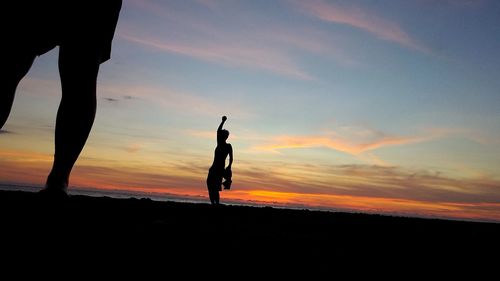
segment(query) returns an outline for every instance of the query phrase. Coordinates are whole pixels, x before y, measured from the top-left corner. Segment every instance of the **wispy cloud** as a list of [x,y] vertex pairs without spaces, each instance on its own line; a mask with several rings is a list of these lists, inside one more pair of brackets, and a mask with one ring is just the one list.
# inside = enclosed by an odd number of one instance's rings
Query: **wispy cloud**
[[[284,163],[276,162],[270,162],[259,166],[249,163],[242,163],[237,170],[233,171],[238,177],[238,189],[304,194],[314,194],[318,196],[345,196],[383,198],[394,200],[409,200],[417,202],[433,204],[494,204],[500,209],[500,196],[496,191],[500,186],[500,182],[494,178],[451,178],[441,173],[424,170],[407,169],[400,167],[386,167],[375,165],[311,165],[286,163],[287,169],[283,168]],[[326,205],[336,205],[335,200]]]
[[50,169],[50,165],[54,155],[30,151],[8,150],[0,149],[0,180],[13,182],[37,184],[43,183]]
[[35,152],[24,151],[14,150],[0,150],[0,155],[2,159],[15,161],[18,160],[32,162],[47,162],[52,161],[53,157],[52,155],[43,153]]
[[322,0],[310,0],[306,1],[292,1],[297,8],[323,21],[347,25],[357,28],[372,34],[381,39],[392,42],[423,52],[429,52],[429,49],[413,38],[396,23],[381,17],[368,10],[352,5],[348,6],[336,4]]
[[[205,13],[201,15],[194,10],[182,8],[174,8],[175,4],[169,3],[158,3],[150,1],[133,1],[134,5],[149,17],[154,24],[145,27],[143,23],[123,23],[118,36],[124,39],[157,50],[190,57],[208,62],[220,64],[232,67],[240,67],[254,70],[258,70],[302,80],[315,80],[313,76],[305,70],[303,57],[299,56],[297,51],[318,54],[344,66],[353,66],[359,64],[342,48],[341,39],[331,34],[322,32],[313,26],[302,25],[298,24],[292,25],[288,22],[281,22],[275,19],[262,21],[247,20],[261,13],[257,10],[251,11],[245,9],[242,16],[241,5],[234,3],[230,4],[216,1],[198,1],[194,8],[200,4],[210,9],[211,13]],[[224,24],[231,21],[231,25]]]
[[127,40],[166,52],[178,54],[192,57],[206,61],[233,66],[245,67],[252,69],[258,69],[303,80],[310,80],[313,78],[303,71],[288,57],[281,52],[263,47],[255,48],[233,44],[233,46],[224,43],[204,42],[193,44],[185,42],[176,42],[136,36],[122,33],[121,37]]
[[267,151],[276,153],[282,149],[305,148],[316,148],[320,147],[327,148],[347,153],[352,155],[356,155],[383,147],[401,145],[420,142],[432,139],[438,135],[418,136],[391,136],[379,131],[364,128],[346,127],[341,127],[336,130],[331,130],[322,135],[284,135],[272,137],[270,142],[256,146],[252,149],[260,151]]

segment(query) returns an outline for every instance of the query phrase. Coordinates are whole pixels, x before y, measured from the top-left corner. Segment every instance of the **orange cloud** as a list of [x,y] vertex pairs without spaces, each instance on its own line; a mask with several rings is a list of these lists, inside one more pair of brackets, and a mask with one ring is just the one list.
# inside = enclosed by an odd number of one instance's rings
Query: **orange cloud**
[[376,15],[358,7],[347,7],[323,1],[324,0],[309,0],[307,1],[295,1],[297,6],[311,15],[324,21],[348,25],[370,33],[381,39],[397,43],[404,46],[423,52],[429,52],[428,48],[420,44],[414,39],[397,24],[388,20],[381,18]]
[[33,152],[12,150],[0,150],[0,182],[12,182],[36,184],[41,184],[45,182],[45,178],[49,171],[52,164],[53,156],[49,154]]
[[370,142],[362,143],[355,143],[345,139],[327,136],[279,136],[273,138],[273,143],[262,145],[254,147],[255,150],[266,151],[277,153],[280,149],[305,148],[324,147],[344,152],[350,154],[355,155],[382,147],[407,144],[419,142],[429,139],[425,137],[393,137],[387,136]]
[[49,154],[36,152],[31,152],[15,150],[0,150],[0,159],[4,160],[17,161],[38,162],[51,162],[53,158],[53,156]]

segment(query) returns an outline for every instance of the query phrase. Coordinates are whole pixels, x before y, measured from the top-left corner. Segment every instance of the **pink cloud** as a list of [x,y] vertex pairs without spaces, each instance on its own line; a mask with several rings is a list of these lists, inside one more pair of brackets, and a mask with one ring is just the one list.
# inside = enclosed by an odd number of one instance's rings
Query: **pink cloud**
[[205,42],[190,43],[179,41],[171,41],[152,38],[141,37],[129,34],[121,33],[120,35],[123,39],[165,52],[178,54],[192,57],[206,61],[233,66],[246,67],[246,68],[263,70],[281,75],[288,76],[303,80],[310,80],[314,78],[304,72],[288,57],[283,52],[279,52],[271,48],[242,46],[235,43],[231,45],[223,42],[218,43],[205,41]]
[[[248,22],[239,18],[236,22],[233,13],[218,11],[216,20],[209,16],[193,17],[189,10],[174,10],[169,3],[157,3],[144,1],[134,1],[135,6],[152,19],[154,23],[146,27],[141,23],[123,22],[118,33],[123,39],[165,52],[178,54],[216,63],[239,67],[243,67],[260,70],[304,80],[315,79],[311,75],[303,70],[299,64],[300,58],[295,56],[295,51],[299,50],[326,56],[345,66],[355,66],[360,65],[342,48],[342,39],[320,31],[313,27],[293,25],[286,23],[275,22],[271,24],[257,21]],[[205,5],[211,9],[215,7],[224,8],[224,4],[214,1],[205,1],[199,0],[198,4]],[[224,19],[235,24],[231,28],[227,28],[218,22]]]
[[370,33],[381,39],[393,42],[423,52],[429,52],[429,49],[418,42],[406,32],[396,23],[380,17],[370,12],[357,7],[352,6],[348,7],[325,2],[322,0],[310,0],[306,1],[296,1],[294,2],[298,8],[313,16],[318,18],[323,21],[348,25]]

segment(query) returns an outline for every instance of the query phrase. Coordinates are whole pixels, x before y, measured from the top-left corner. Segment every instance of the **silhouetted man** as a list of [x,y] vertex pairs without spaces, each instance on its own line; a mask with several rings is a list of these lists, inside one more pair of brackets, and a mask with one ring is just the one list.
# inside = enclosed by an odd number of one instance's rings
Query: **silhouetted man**
[[[218,205],[220,197],[219,192],[221,190],[222,182],[223,178],[226,178],[225,189],[229,189],[230,184],[230,180],[231,168],[233,161],[233,152],[231,144],[227,143],[226,141],[229,136],[229,131],[222,128],[227,118],[226,116],[222,116],[222,121],[219,126],[217,132],[217,146],[215,150],[213,163],[209,170],[207,181],[207,186],[210,200],[212,205]],[[229,163],[226,169],[225,167],[225,160],[229,154]]]
[[96,85],[99,66],[110,58],[112,41],[122,4],[122,0],[87,0],[81,1],[59,0],[27,0],[23,1],[11,1],[4,6],[1,25],[4,30],[2,41],[2,61],[4,72],[1,76],[0,111],[0,129],[5,124],[12,106],[17,85],[30,69],[35,57],[43,54],[59,45],[59,57],[58,62],[62,91],[62,96],[57,115],[55,133],[55,150],[53,166],[48,176],[43,194],[66,197],[70,173],[74,164],[85,144],[94,121],[96,110]]

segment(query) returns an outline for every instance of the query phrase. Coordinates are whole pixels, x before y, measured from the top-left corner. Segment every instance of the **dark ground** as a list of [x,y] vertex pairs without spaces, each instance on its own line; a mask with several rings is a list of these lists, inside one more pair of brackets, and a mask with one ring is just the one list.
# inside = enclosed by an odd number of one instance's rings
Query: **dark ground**
[[132,265],[142,262],[171,269],[190,265],[196,272],[197,266],[212,265],[222,268],[249,270],[282,268],[288,272],[299,269],[312,269],[316,272],[335,272],[345,265],[359,265],[359,271],[365,270],[361,265],[397,265],[414,269],[429,266],[443,266],[451,263],[455,271],[460,269],[460,265],[480,264],[486,271],[499,266],[500,224],[397,217],[374,215],[281,209],[266,207],[223,206],[215,208],[207,204],[200,204],[152,201],[148,199],[115,199],[103,197],[72,196],[64,202],[53,202],[40,199],[37,193],[6,191],[0,191],[0,215],[2,256],[10,261],[22,263],[44,261],[53,261],[58,264],[84,259],[103,265],[112,261]]

